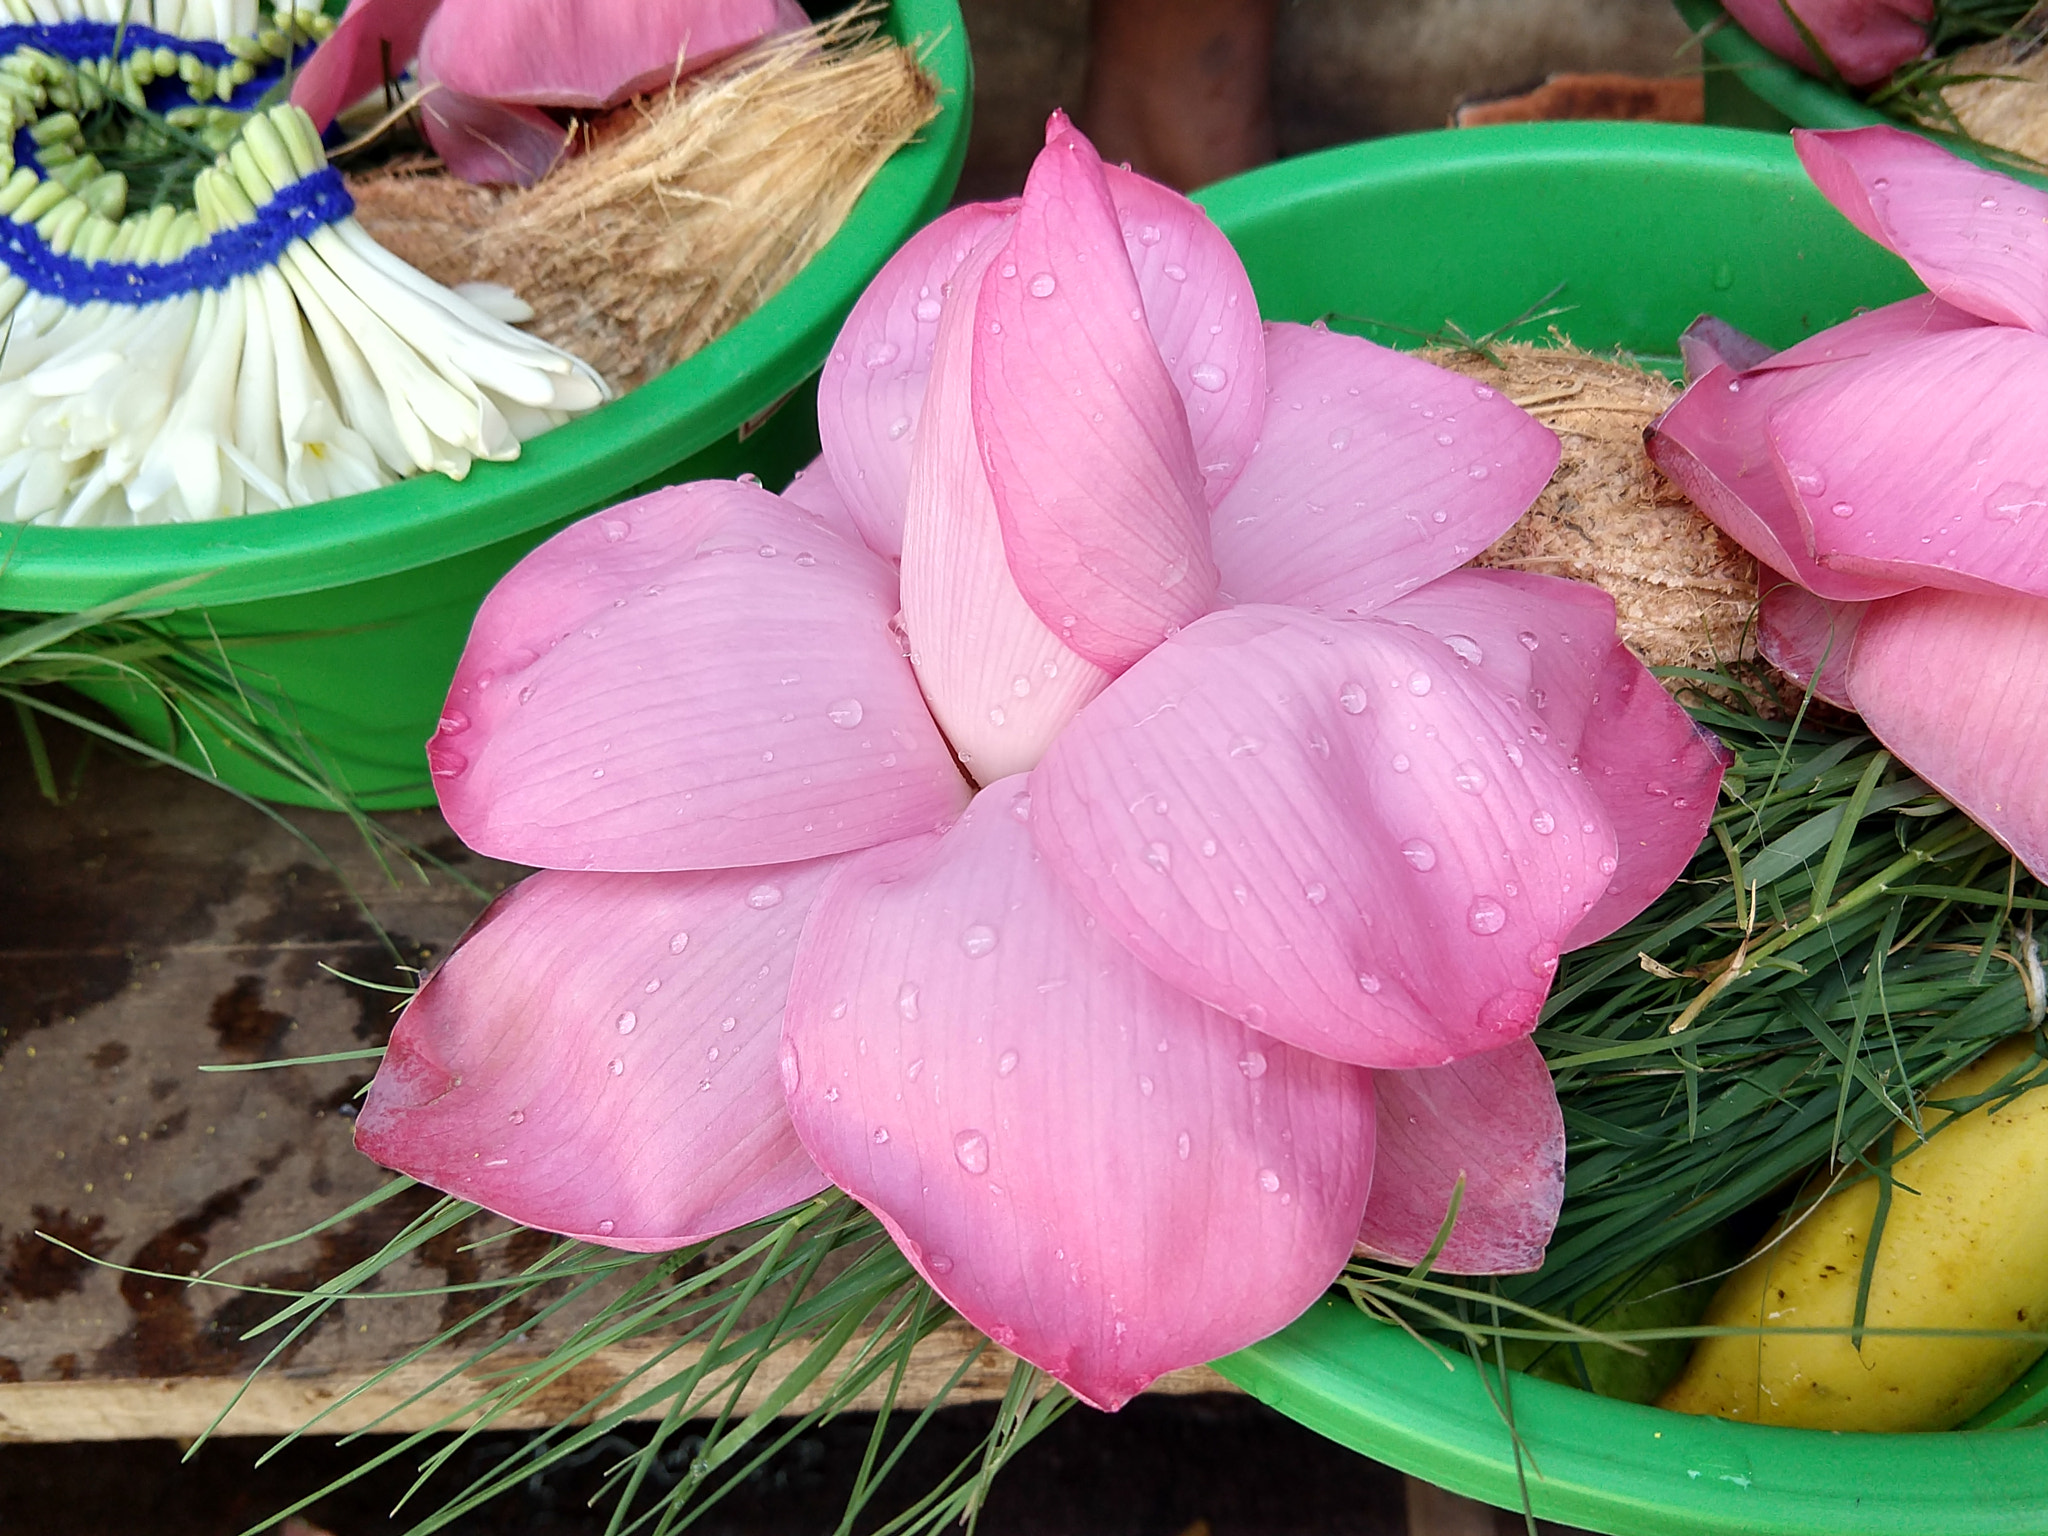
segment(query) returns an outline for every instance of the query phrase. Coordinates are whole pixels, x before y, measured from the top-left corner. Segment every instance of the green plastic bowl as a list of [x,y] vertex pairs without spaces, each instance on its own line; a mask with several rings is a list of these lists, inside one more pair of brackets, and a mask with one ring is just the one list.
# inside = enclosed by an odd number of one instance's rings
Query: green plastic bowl
[[1804,72],[1767,49],[1728,14],[1719,0],[1672,0],[1682,19],[1701,38],[1708,65],[1704,75],[1706,120],[1715,125],[1783,131],[1795,126],[1828,129],[1847,129],[1881,125],[1907,128],[1968,155],[2000,173],[2048,187],[2048,175],[2029,173],[1960,148],[1952,138],[1921,131],[1869,107],[1852,96]]
[[[1919,288],[1905,266],[1860,235],[1811,189],[1783,135],[1657,125],[1549,124],[1469,130],[1379,141],[1294,160],[1217,185],[1199,197],[1244,256],[1265,315],[1304,322],[1332,314],[1377,322],[1377,338],[1410,347],[1449,320],[1478,335],[1537,307],[1554,288],[1567,314],[1507,331],[1533,340],[1554,324],[1582,347],[1624,350],[1672,368],[1681,329],[1707,310],[1780,347]],[[1770,1428],[1678,1415],[1512,1375],[1513,1420],[1526,1448],[1529,1497],[1538,1515],[1622,1536],[1965,1536],[1975,1533],[2048,1532],[2048,1427],[1879,1437]],[[1509,1431],[1470,1361],[1446,1362],[1407,1335],[1333,1298],[1279,1335],[1218,1363],[1223,1374],[1278,1409],[1346,1445],[1451,1489],[1512,1508],[1521,1502]]]
[[[849,307],[896,247],[947,205],[965,154],[972,95],[971,61],[957,0],[895,0],[888,25],[898,40],[918,45],[940,88],[940,116],[881,170],[838,233],[788,285],[725,336],[631,394],[527,444],[516,463],[479,463],[462,483],[431,475],[326,504],[200,524],[124,529],[62,529],[0,525],[0,609],[49,613],[86,611],[181,578],[199,578],[169,598],[160,628],[210,648],[217,638],[246,688],[277,700],[341,785],[368,808],[432,804],[425,750],[474,614],[488,590],[527,551],[576,517],[657,485],[750,472],[778,486],[818,450],[812,397],[816,374]],[[140,737],[200,757],[148,689],[108,683],[87,689]],[[254,794],[298,804],[323,802],[215,739],[205,753],[223,779]]]

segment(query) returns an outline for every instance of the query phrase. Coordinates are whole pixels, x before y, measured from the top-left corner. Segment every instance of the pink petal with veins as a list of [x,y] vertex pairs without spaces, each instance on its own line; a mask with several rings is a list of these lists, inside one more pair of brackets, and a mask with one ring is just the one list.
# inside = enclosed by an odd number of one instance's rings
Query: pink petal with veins
[[1840,600],[1864,601],[1906,590],[1914,582],[1877,580],[1830,569],[1814,560],[1808,542],[1810,535],[1785,480],[1810,475],[1810,465],[1781,466],[1765,434],[1770,409],[1833,371],[1816,368],[1765,369],[1742,376],[1718,366],[1699,378],[1645,433],[1648,456],[1708,518],[1765,565],[1823,595]]
[[928,830],[955,815],[969,796],[889,627],[897,609],[894,573],[880,556],[835,534],[827,524],[755,486],[707,480],[656,492],[572,525],[523,559],[486,598],[459,666],[430,759],[445,816],[469,846],[497,857],[554,868],[661,869],[738,867],[817,857]]
[[523,1224],[627,1250],[662,1251],[711,1237],[776,1212],[827,1187],[799,1143],[784,1107],[777,1061],[779,1030],[799,933],[830,866],[814,865],[660,876],[542,872],[501,896],[406,1007],[356,1124],[356,1145],[373,1159]]
[[1900,255],[1935,295],[1962,309],[1996,323],[2048,332],[2048,192],[1966,162],[1919,136],[1892,126],[1829,132],[1794,130],[1794,144],[1808,173],[1821,192],[1863,232]]
[[441,85],[425,93],[418,109],[427,139],[453,175],[470,183],[530,186],[545,176],[568,147],[568,130],[538,109],[468,95]]
[[1615,932],[1639,916],[1681,876],[1707,834],[1730,755],[1714,735],[1694,722],[1627,646],[1616,643],[1606,657],[1577,758],[1580,773],[1598,797],[1614,834],[1618,867],[1597,904],[1573,930],[1566,947],[1579,949]]
[[1185,407],[1207,503],[1214,507],[1250,460],[1266,411],[1266,376],[1259,312],[1249,279],[1233,247],[1204,211],[1176,191],[1128,170],[1105,164],[1103,171],[1143,302],[1148,330]]
[[1215,553],[1225,591],[1233,601],[1284,603],[1338,616],[1360,616],[1462,564],[1510,528],[1555,472],[1560,450],[1556,436],[1490,387],[1359,338],[1276,322],[1265,332],[1269,397],[1258,449],[1212,518]]
[[807,25],[807,17],[792,0],[511,0],[445,0],[419,43],[423,70],[465,95],[512,103],[588,109],[612,105],[630,96],[664,87],[671,81],[767,36]]
[[1922,294],[1852,316],[1752,365],[1756,371],[1773,371],[1869,357],[1900,343],[1951,332],[1985,327],[1990,323],[1930,294]]
[[1005,235],[1001,228],[991,231],[957,273],[934,349],[911,470],[903,529],[902,598],[904,628],[922,692],[962,762],[980,783],[1028,768],[1081,706],[1108,682],[1108,674],[1061,642],[1020,593],[1004,549],[1003,533],[974,430],[970,385],[977,285]]
[[1896,345],[1850,368],[1834,371],[1768,413],[1769,440],[1784,465],[1821,565],[1856,580],[1993,592],[2010,589],[2048,597],[2048,547],[2040,537],[2048,507],[2048,337],[2008,325],[1960,331]]
[[1787,0],[1725,0],[1726,9],[1754,38],[1775,53],[1814,75],[1823,73],[1800,29],[1802,24],[1826,56],[1829,68],[1850,86],[1867,86],[1879,82],[1922,52],[1927,42],[1927,24],[1933,15],[1933,0],[1792,0],[1791,8],[1798,21],[1786,14]]
[[821,453],[793,476],[788,484],[778,494],[782,500],[817,519],[849,542],[866,543],[844,494]]
[[1465,1181],[1455,1222],[1431,1269],[1454,1274],[1507,1274],[1539,1268],[1563,1200],[1566,1144],[1565,1128],[1549,1070],[1535,1044],[1526,1040],[1441,1067],[1375,1073],[1377,1142],[1373,1182],[1358,1240],[1362,1253],[1411,1267],[1425,1258],[1441,1231],[1460,1177]]
[[1849,681],[1858,710],[1875,735],[1903,761],[2011,849],[2037,878],[2048,878],[2048,777],[2040,769],[2048,754],[2048,600],[2020,595],[1988,597],[1926,589],[1870,606],[1861,617],[1850,658]]
[[1817,597],[1796,584],[1770,575],[1761,583],[1758,617],[1758,648],[1768,661],[1803,687],[1811,685],[1816,696],[1840,708],[1852,710],[1856,707],[1849,693],[1848,666],[1854,639],[1867,604],[1831,602]]
[[1214,613],[1172,638],[1105,690],[1062,735],[1032,775],[1037,841],[1053,871],[1115,938],[1170,983],[1304,1050],[1377,1067],[1433,1066],[1504,1044],[1532,1030],[1564,941],[1599,897],[1615,867],[1613,836],[1598,800],[1544,731],[1542,714],[1511,673],[1470,658],[1455,640],[1383,618],[1338,622],[1275,606]]
[[[819,429],[825,457],[869,546],[892,559],[900,557],[910,472],[941,316],[962,263],[986,237],[1006,223],[1016,204],[968,204],[947,212],[915,234],[890,258],[854,305],[825,364],[818,388]],[[971,292],[962,301],[972,309]]]
[[[1113,674],[1210,607],[1218,577],[1210,555],[1207,506],[1186,410],[1155,345],[1100,161],[1087,141],[1055,118],[1048,145],[1035,162],[1009,239],[984,273],[973,327],[973,422],[1002,526],[1005,553],[1017,586],[1038,616],[1072,649]],[[1193,383],[1221,390],[1233,372],[1256,366],[1257,336],[1229,364],[1205,358]]]
[[385,84],[387,67],[394,75],[404,74],[417,53],[421,34],[442,0],[353,0],[331,34],[296,72],[289,99],[311,116],[317,128],[324,130],[340,110]]
[[821,898],[805,934],[785,1027],[784,1075],[798,1135],[833,1180],[877,1213],[920,1273],[970,1322],[1098,1407],[1116,1408],[1162,1374],[1240,1348],[1290,1323],[1332,1282],[1348,1257],[1371,1178],[1373,1116],[1370,1074],[1271,1041],[1168,987],[1102,935],[1035,857],[1022,779],[993,783],[945,836],[878,848],[849,861]]

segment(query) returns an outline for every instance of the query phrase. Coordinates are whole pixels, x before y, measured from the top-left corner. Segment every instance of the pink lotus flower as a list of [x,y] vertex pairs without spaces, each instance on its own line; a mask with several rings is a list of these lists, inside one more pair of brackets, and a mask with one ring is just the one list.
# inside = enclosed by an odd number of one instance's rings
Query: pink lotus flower
[[517,566],[481,611],[430,754],[450,824],[477,850],[546,867],[496,903],[405,1011],[357,1126],[370,1156],[521,1221],[629,1249],[663,1250],[735,1227],[837,1183],[875,1211],[921,1274],[966,1318],[1097,1405],[1117,1406],[1159,1374],[1245,1345],[1289,1323],[1332,1281],[1355,1246],[1413,1263],[1466,1183],[1444,1267],[1494,1273],[1538,1264],[1562,1195],[1563,1128],[1546,1067],[1528,1038],[1561,953],[1627,923],[1673,879],[1695,848],[1715,800],[1722,759],[1615,636],[1612,603],[1597,590],[1539,576],[1454,570],[1512,524],[1557,463],[1556,439],[1491,389],[1359,339],[1261,320],[1235,252],[1193,204],[1111,167],[1057,115],[1021,201],[955,209],[908,242],[854,307],[819,390],[824,465],[779,497],[744,482],[662,490],[571,527]]
[[2048,193],[1974,166],[1907,132],[1880,127],[1794,136],[1813,182],[1860,230],[1903,257],[1933,292],[1852,319],[1782,352],[1721,356],[1710,342],[1693,360],[1704,370],[1651,432],[1650,455],[1708,515],[1781,578],[1763,598],[1760,641],[1771,660],[1831,701],[1859,712],[1884,744],[2004,842],[2037,875],[2048,876],[2048,778],[2039,769],[2048,741]]
[[468,181],[530,185],[549,170],[565,149],[565,127],[541,108],[584,111],[603,108],[658,87],[767,36],[808,24],[797,0],[353,0],[335,31],[300,71],[291,97],[323,130],[343,107],[383,85],[387,75],[414,67],[426,92],[419,109],[425,134],[452,173]]
[[[1875,84],[1924,51],[1935,0],[1723,0],[1726,10],[1755,40],[1808,73],[1820,75],[1830,70],[1846,84],[1859,87]],[[1802,28],[1826,56],[1826,69],[1815,57]]]

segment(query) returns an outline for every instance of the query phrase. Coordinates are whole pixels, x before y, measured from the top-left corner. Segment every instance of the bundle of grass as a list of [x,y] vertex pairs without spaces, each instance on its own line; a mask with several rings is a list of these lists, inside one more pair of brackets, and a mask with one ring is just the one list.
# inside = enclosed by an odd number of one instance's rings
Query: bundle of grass
[[1939,87],[1940,110],[1921,114],[1935,126],[1954,126],[1976,141],[2048,165],[2048,5],[2038,5],[2002,35],[1966,48],[1950,59],[1951,81]]
[[504,190],[467,185],[422,162],[398,162],[349,180],[360,220],[382,244],[444,284],[489,283],[511,290],[532,314],[529,330],[582,356],[622,390],[645,381],[724,334],[782,287],[832,238],[877,170],[937,114],[937,91],[912,51],[880,33],[880,9],[868,6],[772,41],[661,93],[629,103],[575,130],[586,143],[531,189]]

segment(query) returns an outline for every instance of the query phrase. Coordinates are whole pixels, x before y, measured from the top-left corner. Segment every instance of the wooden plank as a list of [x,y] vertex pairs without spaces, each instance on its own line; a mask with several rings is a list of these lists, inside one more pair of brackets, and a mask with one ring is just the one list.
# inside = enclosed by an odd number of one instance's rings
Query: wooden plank
[[[474,888],[445,877],[389,879],[344,818],[307,813],[294,817],[333,857],[332,867],[262,814],[186,777],[98,753],[87,759],[77,795],[61,807],[40,800],[17,744],[0,740],[0,1166],[11,1171],[0,1191],[0,1439],[86,1439],[194,1435],[209,1423],[271,1341],[242,1337],[279,1305],[274,1299],[122,1275],[44,1242],[43,1231],[110,1262],[185,1275],[311,1226],[379,1187],[388,1176],[352,1149],[350,1111],[371,1062],[206,1075],[198,1067],[357,1050],[386,1038],[392,999],[334,974],[390,983],[444,951],[516,869],[468,856],[431,812],[384,817],[388,825],[452,863]],[[228,1427],[244,1433],[285,1432],[462,1315],[464,1298],[357,1299],[334,1309],[251,1394]],[[261,1256],[231,1278],[290,1290],[315,1285],[374,1252],[431,1197],[421,1190],[379,1206],[305,1244]],[[474,1252],[468,1246],[499,1223],[444,1236],[389,1273],[382,1289],[397,1291],[485,1279],[531,1263],[546,1244],[529,1236]],[[918,1405],[965,1348],[957,1333],[929,1343],[902,1400]],[[419,1366],[330,1422],[352,1429],[390,1409],[435,1372]],[[634,1364],[630,1351],[593,1362],[577,1380],[599,1386]],[[962,1396],[1000,1393],[1005,1374],[992,1358],[973,1375]],[[412,1428],[460,1404],[448,1393],[391,1421]],[[1169,1390],[1223,1390],[1220,1377],[1186,1372]],[[580,1404],[556,1393],[519,1424]],[[80,743],[55,737],[61,776]]]

